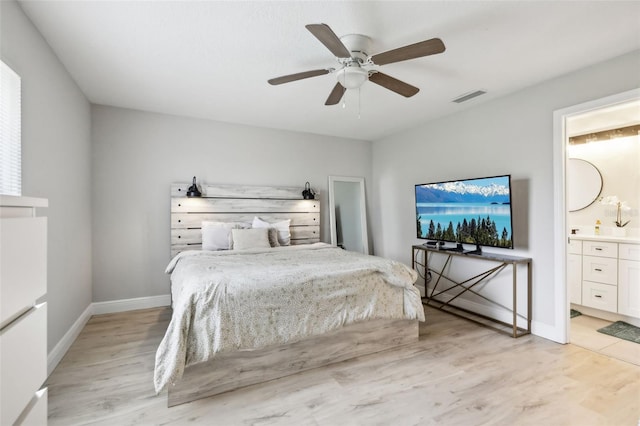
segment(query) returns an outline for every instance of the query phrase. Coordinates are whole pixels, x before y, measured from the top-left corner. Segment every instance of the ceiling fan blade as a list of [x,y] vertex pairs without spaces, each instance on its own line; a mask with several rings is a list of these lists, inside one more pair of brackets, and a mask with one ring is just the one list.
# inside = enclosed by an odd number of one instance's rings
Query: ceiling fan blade
[[413,86],[401,81],[394,78],[390,76],[379,72],[375,72],[369,76],[369,81],[370,81],[401,95],[405,97],[410,97],[414,95],[419,92],[419,88]]
[[346,91],[346,87],[345,89],[340,83],[336,83],[336,84],[330,94],[325,103],[325,105],[334,105],[338,104]]
[[427,40],[378,54],[372,56],[371,59],[375,65],[383,65],[426,56],[441,53],[445,51],[445,47],[442,41],[438,38]]
[[295,81],[312,77],[328,74],[330,71],[326,69],[319,69],[317,70],[307,71],[279,77],[268,80],[268,83],[272,85],[277,85],[281,84]]
[[338,58],[350,58],[351,54],[339,38],[327,24],[310,24],[305,26],[314,36]]

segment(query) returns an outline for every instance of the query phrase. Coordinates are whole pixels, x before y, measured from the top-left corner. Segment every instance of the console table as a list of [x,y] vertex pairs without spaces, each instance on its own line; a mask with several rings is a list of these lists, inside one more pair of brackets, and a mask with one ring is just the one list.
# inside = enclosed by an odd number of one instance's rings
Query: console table
[[[424,280],[426,296],[422,303],[509,335],[515,338],[531,333],[532,289],[532,277],[531,258],[513,256],[490,253],[473,254],[420,245],[412,245],[412,266]],[[490,299],[474,290],[474,287],[481,283],[488,283],[490,279],[509,266],[512,270],[512,282],[513,302],[511,308]],[[462,308],[451,303],[467,291],[509,312],[512,316],[512,322],[508,323]],[[454,260],[460,258],[475,259],[492,263],[489,268],[480,273],[461,281],[457,281],[445,275],[446,268],[451,265]],[[518,313],[517,304],[517,265],[527,265],[527,309],[526,316]],[[438,271],[429,266],[429,258],[434,255],[440,255],[447,256],[443,265]],[[427,286],[431,273],[436,274],[437,278],[431,289]],[[518,326],[517,322],[518,318],[526,319],[526,329]],[[422,255],[422,260],[418,259]]]

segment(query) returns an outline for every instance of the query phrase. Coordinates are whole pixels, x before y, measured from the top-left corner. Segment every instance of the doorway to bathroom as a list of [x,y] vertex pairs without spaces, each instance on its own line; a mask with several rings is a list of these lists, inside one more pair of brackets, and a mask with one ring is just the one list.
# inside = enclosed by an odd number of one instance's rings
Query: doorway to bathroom
[[640,345],[605,334],[597,331],[616,321],[622,321],[640,327],[640,259],[635,259],[635,252],[640,253],[640,219],[638,213],[640,195],[640,90],[634,90],[557,111],[554,115],[556,188],[561,196],[556,198],[556,248],[564,261],[557,269],[556,293],[565,303],[560,304],[562,318],[566,323],[566,341],[609,356],[638,364],[640,357]]

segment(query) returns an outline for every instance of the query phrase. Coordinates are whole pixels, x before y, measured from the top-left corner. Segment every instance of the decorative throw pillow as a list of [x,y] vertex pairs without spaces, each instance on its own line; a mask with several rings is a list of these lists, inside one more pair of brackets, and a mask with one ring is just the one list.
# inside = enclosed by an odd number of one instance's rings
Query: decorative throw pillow
[[269,228],[268,229],[268,239],[271,246],[272,247],[279,247],[280,245],[278,239],[278,232],[276,228],[272,227],[271,227]]
[[234,250],[240,250],[260,248],[271,248],[268,238],[268,228],[254,228],[252,229],[232,229],[233,247]]
[[252,228],[268,228],[272,227],[277,229],[278,235],[278,242],[280,246],[286,246],[290,245],[291,236],[290,231],[290,224],[291,220],[289,219],[273,223],[267,222],[255,216],[252,223]]
[[224,222],[204,221],[201,223],[202,241],[202,250],[228,250],[232,248],[231,229],[239,229],[250,228],[251,225],[247,223],[235,222],[228,223]]

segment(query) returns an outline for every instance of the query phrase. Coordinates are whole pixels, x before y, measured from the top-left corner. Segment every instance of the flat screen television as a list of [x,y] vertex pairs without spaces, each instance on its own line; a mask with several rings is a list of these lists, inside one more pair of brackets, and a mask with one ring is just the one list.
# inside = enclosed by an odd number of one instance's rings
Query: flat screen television
[[417,237],[421,239],[458,243],[458,248],[462,249],[462,243],[475,244],[479,250],[480,246],[486,246],[513,249],[512,209],[511,204],[511,182],[510,175],[497,176],[429,183],[415,185],[415,198]]

